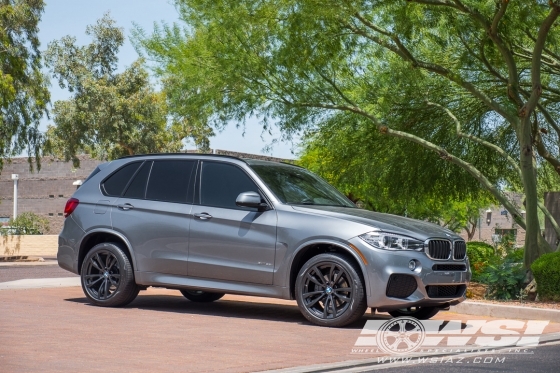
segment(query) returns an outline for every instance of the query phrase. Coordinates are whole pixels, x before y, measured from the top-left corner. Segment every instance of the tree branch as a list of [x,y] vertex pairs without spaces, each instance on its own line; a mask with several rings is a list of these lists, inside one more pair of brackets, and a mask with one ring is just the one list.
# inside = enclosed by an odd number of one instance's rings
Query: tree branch
[[456,116],[447,108],[439,104],[431,102],[426,103],[431,106],[435,106],[445,111],[450,118],[455,122],[456,126],[456,131],[458,136],[469,139],[486,147],[497,152],[499,154],[506,158],[508,162],[518,174],[518,175],[522,181],[521,170],[517,161],[510,156],[507,152],[498,146],[492,143],[482,139],[476,136],[462,132],[462,126],[460,122]]
[[530,97],[520,111],[519,116],[522,117],[528,117],[535,108],[542,92],[541,79],[541,60],[546,38],[552,26],[560,14],[560,6],[556,3],[551,2],[552,10],[542,23],[537,35],[537,39],[534,46],[531,70],[532,88],[532,92]]

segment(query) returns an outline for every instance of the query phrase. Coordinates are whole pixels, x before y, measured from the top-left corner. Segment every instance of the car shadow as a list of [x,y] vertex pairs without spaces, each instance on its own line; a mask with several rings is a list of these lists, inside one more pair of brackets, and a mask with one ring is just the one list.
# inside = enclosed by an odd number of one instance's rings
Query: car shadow
[[[124,308],[132,308],[160,312],[172,312],[176,313],[222,317],[230,317],[291,323],[297,323],[303,325],[314,325],[304,318],[296,304],[292,305],[230,300],[224,299],[209,303],[202,303],[192,302],[180,296],[164,295],[139,295],[136,299]],[[348,329],[362,329],[367,320],[374,320],[387,319],[392,318],[388,315],[371,314],[368,310],[361,319],[343,328]],[[64,300],[69,302],[80,303],[89,306],[95,306],[89,303],[86,297],[70,298]]]

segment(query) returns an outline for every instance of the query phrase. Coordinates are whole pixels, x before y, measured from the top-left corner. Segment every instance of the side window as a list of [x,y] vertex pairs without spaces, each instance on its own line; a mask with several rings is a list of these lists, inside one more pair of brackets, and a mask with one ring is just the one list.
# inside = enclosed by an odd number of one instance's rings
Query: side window
[[250,191],[259,192],[259,189],[249,176],[238,167],[233,165],[223,163],[211,162],[204,162],[202,166],[200,196],[202,205],[233,209],[255,210],[254,209],[237,206],[235,202],[237,197],[240,193]]
[[140,166],[143,162],[133,162],[123,167],[114,173],[107,179],[103,182],[102,187],[105,193],[110,196],[120,196],[123,192],[129,181],[136,171]]
[[152,200],[182,203],[192,203],[192,198],[188,198],[189,185],[196,161],[174,160],[154,161],[150,174],[146,195],[146,199]]
[[144,199],[145,197],[146,190],[148,178],[152,165],[152,161],[146,161],[139,170],[136,174],[125,192],[124,196],[130,198]]

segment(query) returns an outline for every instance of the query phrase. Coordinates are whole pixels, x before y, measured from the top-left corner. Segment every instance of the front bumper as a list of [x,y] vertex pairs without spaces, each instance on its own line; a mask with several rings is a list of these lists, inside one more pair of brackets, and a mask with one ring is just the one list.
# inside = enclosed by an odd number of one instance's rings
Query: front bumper
[[[466,299],[466,289],[471,277],[470,267],[467,260],[451,260],[443,261],[430,259],[424,252],[408,251],[391,251],[372,248],[357,237],[349,242],[359,249],[366,258],[368,262],[366,266],[367,274],[367,303],[369,307],[375,308],[380,312],[415,306],[430,306],[445,307],[458,304]],[[392,291],[388,291],[389,282],[394,280],[395,276],[391,280],[391,275],[404,275],[398,277],[405,278],[414,285],[415,280],[417,286],[408,289],[414,290],[410,295],[395,297]],[[464,265],[464,270],[435,270],[433,265]],[[413,270],[408,269],[410,260],[415,260],[417,267]],[[438,294],[437,289],[446,289]],[[452,288],[456,291],[448,291]]]

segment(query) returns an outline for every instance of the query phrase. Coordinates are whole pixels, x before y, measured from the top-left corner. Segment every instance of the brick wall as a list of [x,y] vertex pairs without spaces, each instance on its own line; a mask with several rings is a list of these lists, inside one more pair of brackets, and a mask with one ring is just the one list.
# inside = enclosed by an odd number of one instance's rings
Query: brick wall
[[50,230],[45,234],[58,234],[61,230],[64,219],[62,215],[66,201],[74,192],[77,187],[73,185],[73,181],[85,179],[100,162],[87,156],[80,156],[80,168],[74,168],[71,162],[65,162],[51,158],[43,158],[41,164],[41,170],[30,172],[27,158],[14,158],[11,163],[5,164],[0,176],[0,217],[11,217],[13,212],[13,185],[12,174],[19,174],[18,189],[18,213],[31,212],[47,217],[50,222]]
[[24,256],[56,257],[58,248],[58,235],[12,235],[8,236],[0,236],[0,255],[4,255],[11,256],[11,255]]

